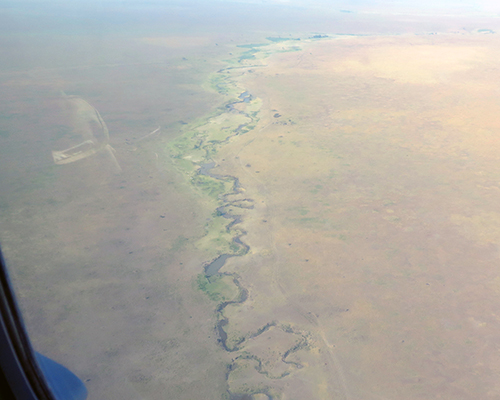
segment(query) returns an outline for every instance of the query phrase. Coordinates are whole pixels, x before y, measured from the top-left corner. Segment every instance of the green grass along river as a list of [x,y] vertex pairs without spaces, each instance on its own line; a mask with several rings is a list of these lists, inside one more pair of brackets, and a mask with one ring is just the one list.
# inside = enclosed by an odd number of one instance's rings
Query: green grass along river
[[[240,54],[226,61],[227,66],[211,74],[205,86],[207,90],[216,91],[227,99],[211,113],[200,118],[188,126],[182,135],[169,143],[167,150],[176,167],[213,210],[212,217],[206,224],[204,236],[197,241],[196,247],[206,252],[210,258],[200,269],[196,284],[216,305],[217,323],[215,329],[219,345],[226,351],[235,354],[233,361],[228,367],[226,375],[228,382],[227,397],[232,400],[247,398],[257,394],[262,398],[272,399],[280,395],[270,386],[248,387],[234,391],[229,384],[230,375],[240,367],[241,362],[252,362],[258,372],[271,379],[279,379],[291,373],[288,370],[277,376],[265,370],[259,357],[245,350],[245,342],[260,335],[272,328],[294,335],[298,338],[293,346],[284,353],[281,361],[296,369],[303,367],[299,363],[286,360],[288,356],[308,346],[309,333],[296,331],[288,325],[282,324],[277,321],[270,321],[262,327],[244,336],[235,337],[224,330],[229,321],[223,312],[227,306],[243,303],[247,300],[248,292],[240,283],[240,277],[233,273],[220,271],[228,258],[247,254],[250,248],[244,241],[245,231],[237,226],[243,219],[235,210],[253,208],[253,200],[248,198],[231,200],[243,191],[237,177],[226,175],[218,175],[210,172],[217,165],[213,159],[220,148],[232,138],[246,133],[255,128],[258,122],[262,104],[261,99],[254,97],[243,87],[238,79],[249,69],[262,68],[266,67],[265,60],[271,55],[279,52],[302,51],[300,44],[306,42],[296,38],[267,38],[267,43],[239,45]],[[308,38],[307,42],[319,40],[315,37]]]

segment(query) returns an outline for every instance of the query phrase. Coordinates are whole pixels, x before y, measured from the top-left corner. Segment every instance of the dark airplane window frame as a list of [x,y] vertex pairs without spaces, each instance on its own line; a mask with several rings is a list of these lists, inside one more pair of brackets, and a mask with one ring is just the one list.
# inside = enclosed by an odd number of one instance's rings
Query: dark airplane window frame
[[0,248],[0,399],[6,400],[82,400],[86,398],[87,392],[82,382],[68,370],[51,360],[35,352],[32,347],[22,318],[8,274],[5,262]]

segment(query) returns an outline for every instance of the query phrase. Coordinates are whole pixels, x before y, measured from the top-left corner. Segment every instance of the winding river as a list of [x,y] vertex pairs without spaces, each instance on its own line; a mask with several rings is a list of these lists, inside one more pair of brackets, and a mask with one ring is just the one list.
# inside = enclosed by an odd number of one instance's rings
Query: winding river
[[[229,221],[225,228],[226,232],[230,233],[234,227],[242,222],[242,216],[235,213],[234,209],[253,209],[253,199],[247,198],[240,199],[243,191],[238,178],[230,175],[222,175],[211,172],[218,166],[209,155],[215,151],[217,146],[226,142],[231,138],[245,133],[251,130],[256,122],[258,110],[254,109],[251,115],[235,106],[242,103],[249,104],[256,99],[249,91],[243,90],[236,99],[224,105],[222,113],[238,114],[245,118],[247,122],[237,125],[224,140],[207,141],[205,137],[193,136],[188,136],[187,140],[196,141],[195,149],[203,148],[206,154],[202,162],[193,162],[197,169],[196,174],[205,176],[221,182],[232,182],[231,189],[227,192],[219,196],[219,206],[215,209],[216,216],[221,216]],[[226,328],[229,323],[228,319],[224,314],[224,310],[230,305],[241,304],[247,301],[249,294],[247,289],[242,286],[239,276],[234,273],[222,271],[229,258],[245,256],[249,252],[250,248],[242,239],[246,234],[245,230],[239,229],[230,240],[239,250],[232,253],[224,253],[219,255],[214,259],[204,264],[204,274],[207,279],[217,276],[229,276],[239,292],[235,299],[219,303],[216,308],[217,322],[215,328],[218,344],[229,353],[233,353],[243,349],[246,341],[256,337],[273,328],[279,329],[291,334],[298,335],[302,338],[292,347],[282,354],[281,361],[295,369],[303,368],[299,363],[286,360],[288,356],[307,346],[308,340],[304,334],[276,321],[271,321],[255,331],[240,338],[236,343],[228,344],[228,334]],[[289,374],[291,371],[286,371],[276,376],[265,370],[262,362],[258,357],[247,352],[244,352],[234,358],[226,372],[227,390],[231,400],[251,400],[257,395],[261,398],[274,399],[267,389],[259,388],[249,394],[239,394],[231,392],[229,382],[229,376],[231,372],[238,368],[238,360],[254,362],[257,371],[270,379],[279,379]],[[217,81],[214,87],[222,94],[227,93],[229,87],[235,83],[225,77],[228,71],[245,68],[262,67],[264,65],[246,66],[231,66],[217,71],[223,78]],[[240,195],[238,200],[234,200],[235,195]],[[180,158],[184,158],[187,154],[180,154]]]

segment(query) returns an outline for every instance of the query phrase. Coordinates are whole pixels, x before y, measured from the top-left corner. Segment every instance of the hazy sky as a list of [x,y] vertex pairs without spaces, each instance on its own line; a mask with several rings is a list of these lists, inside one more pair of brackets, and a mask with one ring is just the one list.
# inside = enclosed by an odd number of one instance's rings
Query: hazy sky
[[[408,31],[421,32],[441,30],[435,23],[442,17],[453,20],[451,26],[458,22],[455,17],[470,18],[475,17],[498,18],[500,14],[500,1],[496,0],[291,0],[0,0],[0,34],[25,33],[37,30],[60,32],[67,30],[90,34],[107,30],[126,31],[135,26],[155,30],[158,35],[161,30],[192,32],[207,28],[228,32],[241,32],[251,30],[295,31],[336,32],[353,33],[354,26],[350,21],[357,16],[361,17],[356,26],[356,33],[399,33]],[[382,27],[379,16],[386,16],[394,20],[401,20],[400,26],[393,25],[389,28]],[[490,23],[476,24],[468,29],[491,28]],[[413,21],[419,20],[420,26],[408,27],[406,15]]]
[[459,13],[473,12],[500,13],[500,2],[496,0],[421,0],[417,1],[413,0],[307,0],[309,1],[301,0],[222,0],[220,1],[265,4],[279,4],[291,6],[298,6],[308,8],[318,7],[331,9],[340,8],[347,10],[354,10],[358,11],[367,10],[381,10],[386,11],[392,9],[395,11],[414,10],[419,10],[423,12],[436,12],[437,10],[448,11],[453,11]]
[[181,8],[188,8],[200,6],[217,8],[223,3],[235,3],[245,5],[268,6],[288,8],[298,8],[309,10],[319,9],[325,12],[350,11],[360,13],[403,14],[407,13],[432,15],[436,16],[443,15],[479,15],[500,16],[500,1],[495,0],[357,0],[0,0],[0,10],[4,9],[22,8],[59,7],[66,8],[79,7],[100,9],[111,8],[144,8],[157,7],[162,5]]
[[213,4],[225,2],[228,3],[234,3],[281,5],[291,7],[313,8],[318,7],[332,9],[336,9],[355,10],[360,11],[364,9],[369,10],[383,10],[392,9],[396,11],[405,10],[418,10],[425,11],[448,10],[454,10],[458,12],[487,12],[500,13],[500,2],[496,0],[388,0],[186,0],[78,0],[0,0],[0,7],[9,7],[18,6],[22,4],[63,4],[68,5],[81,3],[92,4],[97,7],[101,7],[107,5],[140,5],[144,6],[153,5],[167,5],[176,4],[180,6],[184,5],[189,6],[198,3]]

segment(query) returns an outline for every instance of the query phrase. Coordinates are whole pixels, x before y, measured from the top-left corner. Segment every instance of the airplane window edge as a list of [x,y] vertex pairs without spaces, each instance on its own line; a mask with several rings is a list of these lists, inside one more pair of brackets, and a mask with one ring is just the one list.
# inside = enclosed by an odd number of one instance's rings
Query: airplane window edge
[[[32,347],[18,306],[8,273],[3,255],[0,247],[0,375],[4,376],[3,383],[0,377],[0,384],[8,387],[1,387],[1,399],[38,400],[84,400],[87,396],[87,392],[83,383],[73,374],[63,366],[35,352]],[[75,389],[69,397],[67,387],[59,385],[61,379],[69,379],[71,390]],[[66,396],[61,396],[62,391]]]

